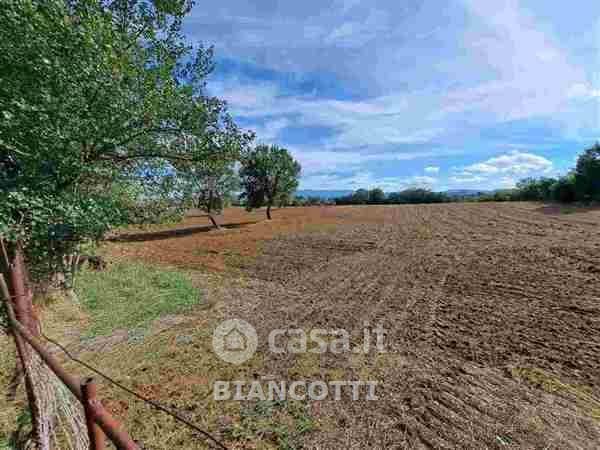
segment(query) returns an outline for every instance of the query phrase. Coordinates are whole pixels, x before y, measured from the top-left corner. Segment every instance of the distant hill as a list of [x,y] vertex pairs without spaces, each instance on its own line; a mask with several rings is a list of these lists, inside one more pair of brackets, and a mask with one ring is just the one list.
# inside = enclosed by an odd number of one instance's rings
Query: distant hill
[[481,190],[465,189],[456,189],[452,190],[448,190],[444,192],[450,197],[476,197],[485,194],[489,194],[494,191]]
[[301,196],[305,198],[310,197],[317,197],[324,200],[337,198],[354,193],[350,190],[296,190],[296,196]]
[[[351,194],[355,191],[347,190],[300,190],[296,192],[296,196],[301,196],[305,198],[310,197],[317,197],[324,200],[333,199]],[[493,191],[486,190],[464,189],[454,189],[443,192],[450,197],[476,197],[485,194],[493,193]]]

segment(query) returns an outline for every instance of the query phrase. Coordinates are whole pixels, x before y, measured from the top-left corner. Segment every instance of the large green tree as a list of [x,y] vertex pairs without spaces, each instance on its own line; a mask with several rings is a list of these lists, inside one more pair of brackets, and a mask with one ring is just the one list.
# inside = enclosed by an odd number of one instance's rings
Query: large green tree
[[[46,1],[16,0],[0,8],[0,168],[3,187],[0,199],[0,236],[11,245],[22,245],[32,269],[51,259],[48,254],[62,241],[60,253],[67,242],[75,245],[83,239],[99,237],[112,226],[131,220],[129,206],[159,198],[173,200],[173,163],[203,159],[210,153],[210,145],[223,130],[224,103],[205,94],[205,80],[212,68],[212,51],[200,47],[192,48],[181,33],[182,19],[192,5],[189,1],[149,0],[50,0]],[[175,144],[184,135],[193,136],[198,144],[187,149]]]
[[[182,35],[182,20],[193,4],[188,0],[16,0],[3,3],[0,9],[0,237],[0,270],[7,278],[18,319],[35,335],[38,326],[32,315],[32,293],[26,278],[28,272],[39,280],[60,270],[66,255],[73,254],[81,242],[100,238],[111,227],[131,222],[140,202],[146,205],[159,199],[171,210],[178,196],[174,164],[181,161],[197,161],[210,153],[210,144],[222,131],[226,114],[224,102],[205,94],[205,80],[212,68],[212,50],[189,45]],[[193,136],[199,144],[189,148],[176,145],[181,136]],[[29,398],[35,429],[40,418],[34,401]],[[29,396],[32,387],[26,375]]]
[[578,158],[574,173],[576,194],[578,200],[588,201],[591,200],[600,200],[600,144],[598,142],[593,146],[585,150]]
[[298,187],[301,166],[286,149],[276,146],[259,145],[242,156],[242,166],[240,170],[241,184],[243,189],[242,196],[246,202],[246,206],[248,210],[265,206],[267,218],[271,219],[271,209],[279,200],[292,194]]

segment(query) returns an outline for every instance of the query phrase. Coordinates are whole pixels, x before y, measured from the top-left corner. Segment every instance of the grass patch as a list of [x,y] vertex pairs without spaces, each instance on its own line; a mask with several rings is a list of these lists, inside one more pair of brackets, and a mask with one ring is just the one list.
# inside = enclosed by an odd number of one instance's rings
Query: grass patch
[[83,307],[90,316],[90,326],[88,334],[93,336],[109,334],[116,329],[127,329],[143,327],[153,320],[164,315],[182,313],[201,302],[199,291],[193,287],[191,279],[186,273],[175,270],[155,267],[138,263],[127,263],[121,262],[109,266],[105,271],[99,272],[84,269],[77,277],[75,289]]
[[592,389],[587,386],[582,386],[564,383],[556,377],[538,368],[530,368],[519,367],[511,369],[511,372],[514,378],[519,378],[526,381],[548,393],[559,393],[568,395],[574,398],[577,404],[585,410],[591,418],[600,421],[600,400],[594,397]]
[[229,438],[238,442],[256,442],[257,438],[275,444],[279,450],[295,450],[302,447],[300,441],[302,436],[316,429],[316,423],[310,414],[308,406],[297,402],[279,401],[260,401],[255,404],[243,409],[240,414],[240,422],[235,424],[226,434]]

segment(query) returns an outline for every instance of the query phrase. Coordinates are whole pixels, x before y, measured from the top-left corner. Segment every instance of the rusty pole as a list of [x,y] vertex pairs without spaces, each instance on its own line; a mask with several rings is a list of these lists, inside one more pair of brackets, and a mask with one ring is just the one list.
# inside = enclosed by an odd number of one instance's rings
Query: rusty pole
[[[8,305],[13,308],[13,314],[17,320],[22,321],[29,330],[35,335],[39,333],[39,329],[37,327],[32,304],[32,295],[26,283],[26,273],[24,267],[24,260],[22,248],[19,242],[15,247],[12,257],[12,261],[7,259],[7,270],[10,276],[10,285],[13,294],[12,297],[3,277],[2,280],[2,289]],[[32,418],[33,430],[37,448],[41,445],[41,413],[31,372],[31,354],[30,350],[21,339],[18,339],[18,333],[14,332],[15,343],[21,362],[25,384],[25,389]],[[3,253],[6,259],[9,256],[5,253]],[[5,252],[4,244],[2,244],[3,251]]]
[[105,437],[100,427],[96,424],[93,412],[93,405],[101,402],[97,397],[97,387],[93,379],[94,378],[88,378],[82,382],[81,387],[83,404],[86,420],[86,422],[90,444],[90,450],[103,450],[105,447]]
[[[3,277],[0,273],[0,287],[2,291],[7,299],[7,307],[10,322],[15,334],[20,334],[27,343],[34,349],[44,362],[75,396],[79,401],[83,403],[83,395],[80,379],[68,373],[45,347],[38,342],[37,338],[30,333],[29,330],[16,320],[12,307],[6,295],[8,291]],[[139,450],[139,446],[133,440],[122,428],[121,424],[104,408],[100,402],[90,402],[89,405],[91,416],[105,434],[116,446],[120,450]]]

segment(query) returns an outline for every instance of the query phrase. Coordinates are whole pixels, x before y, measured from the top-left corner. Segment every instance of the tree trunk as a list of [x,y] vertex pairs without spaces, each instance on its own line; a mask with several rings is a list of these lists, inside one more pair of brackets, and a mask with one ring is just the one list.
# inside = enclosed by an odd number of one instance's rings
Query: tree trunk
[[208,216],[213,225],[216,229],[220,229],[220,227],[219,225],[212,214],[210,213],[208,213]]
[[[9,291],[10,301],[15,314],[15,318],[32,334],[37,337],[40,333],[40,327],[33,308],[33,294],[28,283],[28,278],[21,246],[17,244],[14,249],[14,253],[7,269],[9,283]],[[33,437],[36,448],[39,448],[41,444],[40,425],[40,413],[36,396],[33,378],[30,370],[32,355],[32,351],[17,332],[13,330],[12,332],[20,359],[25,381],[25,387],[32,419],[33,433]]]
[[266,213],[268,221],[272,219],[271,214],[271,206],[270,203],[267,207]]

